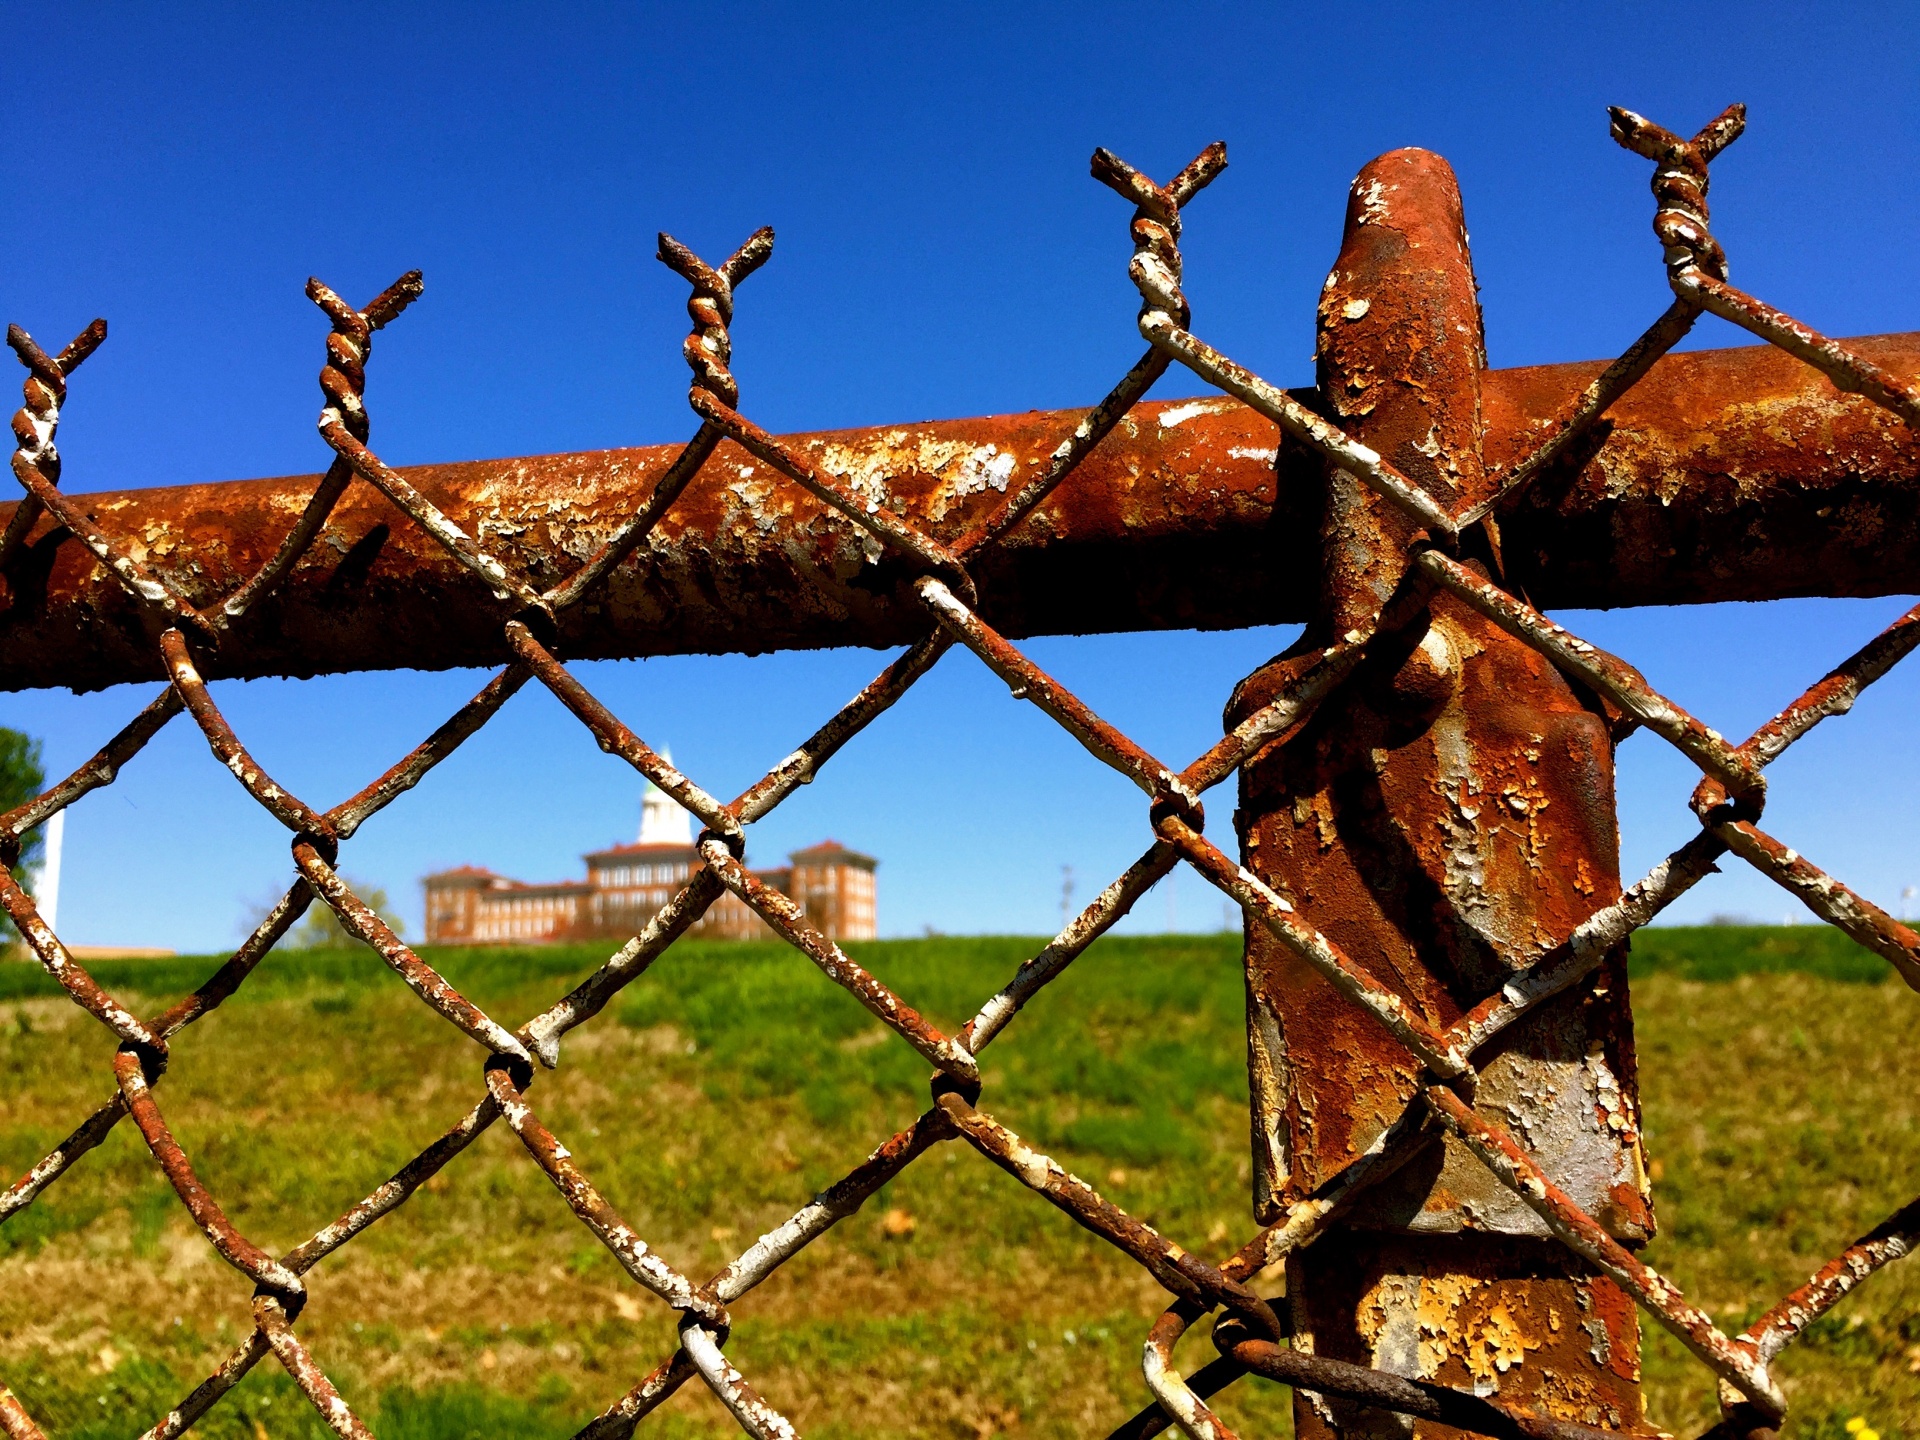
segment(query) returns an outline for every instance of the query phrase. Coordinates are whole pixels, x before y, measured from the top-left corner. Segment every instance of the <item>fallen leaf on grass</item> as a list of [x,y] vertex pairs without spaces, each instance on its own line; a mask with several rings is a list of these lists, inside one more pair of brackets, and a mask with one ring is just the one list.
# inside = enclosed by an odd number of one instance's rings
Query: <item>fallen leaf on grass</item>
[[882,1220],[882,1228],[885,1234],[892,1238],[902,1238],[913,1233],[917,1227],[917,1219],[901,1208],[888,1209]]

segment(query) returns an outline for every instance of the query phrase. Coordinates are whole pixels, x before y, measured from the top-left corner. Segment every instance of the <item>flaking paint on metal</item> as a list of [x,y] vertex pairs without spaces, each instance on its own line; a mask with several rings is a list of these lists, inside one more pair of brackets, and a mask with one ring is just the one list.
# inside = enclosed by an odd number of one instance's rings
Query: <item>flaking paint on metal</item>
[[[1906,426],[1776,351],[1763,348],[1670,356],[1613,409],[1601,457],[1578,471],[1545,474],[1501,515],[1509,578],[1546,606],[1653,604],[1819,593],[1877,594],[1920,590],[1920,480]],[[1311,601],[1313,466],[1291,445],[1278,446],[1277,490],[1272,426],[1232,403],[1170,429],[1121,425],[1059,493],[974,568],[985,613],[1012,637],[1072,630],[1242,625],[1304,619]],[[758,462],[726,443],[673,507],[642,557],[619,566],[592,612],[562,623],[570,652],[584,657],[898,642],[911,637],[912,607],[838,580],[822,592],[811,577],[868,571],[855,536],[806,494],[743,510],[727,478]],[[217,675],[308,674],[385,665],[422,669],[498,662],[498,635],[468,578],[368,485],[353,484],[272,603],[270,620],[222,648]],[[502,555],[540,585],[560,582],[640,503],[678,451],[666,447],[420,467],[400,472],[464,524],[493,513],[517,529]],[[128,600],[91,554],[42,518],[6,567],[0,643],[8,684],[94,686],[159,675]],[[237,585],[270,554],[315,483],[310,476],[83,496],[89,509],[148,536],[157,573],[202,603]],[[1583,364],[1490,373],[1484,388],[1488,463],[1510,463],[1534,427],[1601,368]],[[877,434],[906,433],[903,443],[1020,455],[1025,475],[1078,417],[1037,414],[795,438],[869,451]],[[933,536],[955,536],[1000,498],[992,489],[955,497],[948,474],[889,468],[888,494]],[[1853,342],[1890,368],[1920,375],[1920,336]],[[1830,538],[1812,555],[1801,538],[1815,528]],[[1179,401],[1141,405],[1144,419]]]

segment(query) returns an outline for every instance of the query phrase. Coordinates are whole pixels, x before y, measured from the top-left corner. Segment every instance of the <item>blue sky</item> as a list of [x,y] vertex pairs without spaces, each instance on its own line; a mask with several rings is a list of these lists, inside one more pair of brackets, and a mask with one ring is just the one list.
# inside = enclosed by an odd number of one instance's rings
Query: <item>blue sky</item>
[[[1735,98],[1750,103],[1750,131],[1715,167],[1714,219],[1740,284],[1834,334],[1920,329],[1912,237],[1920,227],[1920,29],[1909,7],[1746,8],[1676,32],[1670,7],[1269,7],[1254,15],[1222,7],[385,7],[57,8],[36,14],[29,60],[0,101],[15,160],[0,314],[55,345],[101,313],[113,336],[77,379],[60,436],[70,490],[318,471],[327,456],[313,429],[323,324],[300,290],[309,273],[360,299],[414,265],[426,271],[427,297],[382,337],[370,369],[375,449],[395,464],[672,441],[686,436],[683,285],[649,257],[663,227],[716,259],[760,223],[779,229],[776,258],[742,290],[734,332],[744,411],[777,432],[1081,404],[1099,397],[1137,353],[1124,205],[1085,175],[1095,144],[1162,176],[1220,137],[1233,166],[1190,210],[1184,250],[1197,331],[1279,383],[1311,378],[1312,303],[1337,245],[1347,180],[1377,152],[1413,143],[1447,154],[1462,180],[1496,366],[1616,354],[1665,303],[1645,165],[1606,139],[1608,102],[1690,130]],[[1034,931],[1056,924],[1063,864],[1089,896],[1147,841],[1138,793],[957,654],[752,837],[758,861],[828,834],[879,855],[883,930]],[[70,820],[62,930],[71,941],[218,948],[290,872],[285,841],[181,721]],[[531,687],[454,760],[350,843],[343,867],[387,887],[418,925],[418,875],[463,860],[533,879],[576,874],[580,852],[633,831],[638,781]],[[871,652],[587,664],[586,682],[711,789],[731,794],[783,753],[879,668]],[[1894,599],[1561,616],[1728,733],[1742,734],[1908,603]],[[1769,828],[1892,909],[1920,874],[1912,671],[1898,673],[1776,767]],[[220,702],[275,776],[317,804],[357,789],[480,685],[477,673],[398,673],[218,685]],[[1230,685],[1289,638],[1262,632],[1045,639],[1029,652],[1163,757],[1184,761],[1211,741]],[[1690,831],[1688,767],[1644,735],[1620,752],[1625,870],[1634,875]],[[52,770],[79,762],[142,703],[143,690],[0,694],[0,722],[43,736]],[[1674,918],[1796,912],[1782,892],[1735,867],[1674,909]],[[1191,874],[1141,904],[1133,928],[1218,928],[1221,903]],[[1691,344],[1742,343],[1710,320]],[[1200,392],[1175,375],[1156,394]]]

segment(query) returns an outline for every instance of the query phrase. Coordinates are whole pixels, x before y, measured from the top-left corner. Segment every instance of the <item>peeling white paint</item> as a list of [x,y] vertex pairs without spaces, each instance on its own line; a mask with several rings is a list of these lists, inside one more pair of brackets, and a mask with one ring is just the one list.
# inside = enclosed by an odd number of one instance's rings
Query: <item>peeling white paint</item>
[[1158,415],[1157,420],[1160,429],[1170,429],[1198,416],[1219,413],[1229,408],[1229,402],[1215,399],[1187,402],[1169,407]]
[[1356,186],[1354,192],[1359,208],[1356,223],[1360,225],[1383,223],[1387,215],[1385,200],[1387,188],[1380,180],[1369,180],[1365,186]]

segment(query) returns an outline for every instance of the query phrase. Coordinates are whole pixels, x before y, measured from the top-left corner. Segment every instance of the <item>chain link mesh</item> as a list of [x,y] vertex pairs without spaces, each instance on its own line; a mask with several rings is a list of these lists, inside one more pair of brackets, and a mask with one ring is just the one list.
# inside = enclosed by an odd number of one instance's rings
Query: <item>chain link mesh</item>
[[[336,457],[272,559],[223,601],[196,608],[62,494],[55,434],[71,375],[107,335],[99,320],[54,356],[13,326],[7,340],[27,369],[12,466],[26,493],[0,541],[2,565],[45,512],[82,542],[142,607],[170,683],[86,765],[0,820],[0,857],[12,862],[26,833],[101,785],[184,710],[248,794],[290,832],[298,878],[245,942],[191,994],[162,1013],[141,1018],[101,987],[42,920],[28,891],[0,868],[0,901],[49,975],[118,1040],[111,1095],[0,1197],[0,1223],[27,1207],[129,1116],[196,1228],[253,1289],[253,1332],[141,1440],[180,1436],[271,1352],[338,1436],[371,1434],[296,1330],[312,1268],[395,1209],[492,1125],[504,1121],[570,1208],[640,1287],[679,1315],[679,1346],[579,1433],[621,1437],[695,1376],[760,1440],[793,1436],[793,1427],[727,1358],[734,1304],[935,1145],[963,1143],[1145,1268],[1174,1299],[1147,1339],[1143,1371],[1155,1400],[1114,1434],[1142,1438],[1174,1425],[1197,1440],[1231,1440],[1205,1398],[1246,1373],[1483,1433],[1580,1440],[1611,1433],[1484,1396],[1288,1349],[1282,1321],[1248,1283],[1256,1273],[1321,1235],[1352,1198],[1442,1128],[1452,1132],[1584,1262],[1613,1280],[1713,1372],[1729,1414],[1776,1426],[1786,1410],[1770,1364],[1804,1329],[1920,1235],[1920,1198],[1854,1242],[1740,1334],[1728,1335],[1570,1199],[1507,1129],[1473,1110],[1474,1059],[1495,1036],[1573,984],[1731,853],[1769,876],[1920,989],[1920,937],[1761,829],[1767,765],[1920,644],[1920,606],[1902,617],[1737,745],[1649,687],[1630,666],[1569,633],[1456,555],[1458,538],[1572,446],[1708,310],[1781,347],[1915,425],[1920,393],[1727,283],[1724,253],[1707,228],[1707,165],[1745,123],[1737,105],[1689,140],[1616,109],[1614,138],[1655,163],[1656,223],[1675,303],[1551,425],[1547,441],[1504,473],[1481,504],[1453,514],[1380,456],[1195,336],[1181,284],[1181,209],[1226,167],[1225,146],[1214,144],[1165,186],[1100,150],[1092,174],[1135,204],[1131,269],[1149,350],[1060,443],[1046,466],[953,544],[943,544],[840,482],[740,414],[728,332],[736,287],[772,255],[773,231],[762,229],[717,267],[663,234],[658,257],[692,285],[686,354],[699,428],[635,514],[571,577],[543,593],[503,563],[369,448],[364,374],[373,336],[422,292],[414,271],[358,310],[316,280],[307,293],[330,320],[319,431]],[[1427,1020],[1205,836],[1200,796],[1290,734],[1435,592],[1447,592],[1584,682],[1699,766],[1698,834],[1450,1027]],[[1100,717],[980,618],[968,566],[1046,498],[1176,360],[1413,517],[1410,585],[1293,676],[1283,692],[1182,770],[1165,764]],[[1153,884],[1185,862],[1419,1058],[1428,1079],[1402,1117],[1368,1152],[1216,1265],[1159,1235],[982,1110],[979,1053]],[[868,972],[742,864],[745,826],[765,817],[959,643],[1146,795],[1152,839],[1137,860],[950,1036]],[[594,1017],[729,890],[935,1068],[927,1111],[703,1283],[677,1272],[628,1225],[541,1118],[530,1097],[538,1067],[556,1068],[565,1036]],[[676,769],[597,700],[554,653],[555,617],[579,605],[645,538],[725,438],[836,510],[907,567],[926,630],[808,741],[728,803]],[[702,821],[701,867],[637,935],[573,990],[515,1029],[484,1013],[396,935],[336,871],[340,845],[486,724],[530,680],[544,685],[599,742]],[[170,1131],[159,1097],[173,1040],[227,999],[316,900],[480,1050],[485,1084],[471,1109],[390,1179],[306,1241],[276,1259],[238,1231]],[[476,595],[506,609],[502,639],[513,660],[434,733],[358,794],[322,812],[273,782],[224,719],[199,670],[300,559],[356,478],[377,488],[473,576]],[[1219,1357],[1187,1380],[1172,1367],[1173,1344],[1213,1311]],[[17,1440],[43,1435],[17,1397],[0,1387],[0,1428]]]

